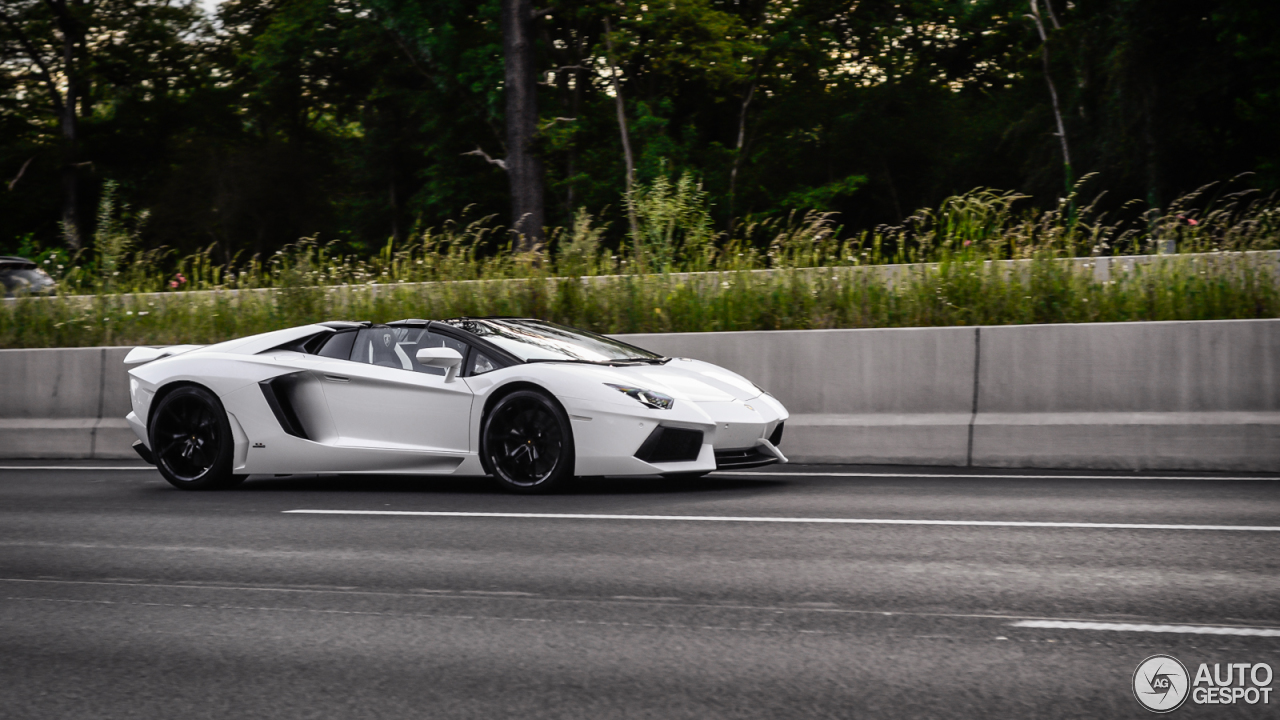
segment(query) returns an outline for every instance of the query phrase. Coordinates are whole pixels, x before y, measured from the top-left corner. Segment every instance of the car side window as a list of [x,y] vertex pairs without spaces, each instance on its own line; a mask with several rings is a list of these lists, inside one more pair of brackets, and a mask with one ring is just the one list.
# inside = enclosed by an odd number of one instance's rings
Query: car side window
[[477,350],[473,352],[469,375],[473,376],[483,374],[491,371],[497,368],[496,364],[489,358]]
[[330,336],[316,354],[322,357],[345,360],[350,359],[352,352],[354,341],[357,335],[356,331],[346,331],[336,333]]
[[446,347],[454,349],[465,358],[467,350],[466,343],[438,334],[429,332],[424,328],[402,327],[373,327],[359,330],[355,341],[350,360],[379,366],[395,368],[441,376],[445,375],[445,368],[423,366],[416,361],[416,354],[420,349]]

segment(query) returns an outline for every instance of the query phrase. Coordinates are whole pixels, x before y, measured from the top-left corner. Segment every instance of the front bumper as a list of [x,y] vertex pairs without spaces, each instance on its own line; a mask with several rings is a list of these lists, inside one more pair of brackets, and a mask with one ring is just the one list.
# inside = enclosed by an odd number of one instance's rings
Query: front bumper
[[[719,469],[737,469],[788,461],[770,438],[781,438],[779,428],[788,416],[785,409],[773,399],[761,397],[747,402],[677,403],[675,411],[619,409],[619,405],[568,400],[565,404],[572,423],[576,450],[575,474],[588,476],[605,475],[651,475],[703,473]],[[696,433],[702,437],[690,441]]]
[[150,450],[141,440],[136,440],[132,445],[132,447],[142,460],[149,464],[154,466],[157,464],[155,459]]
[[135,411],[130,411],[126,416],[126,420],[131,428],[144,446],[149,446],[149,439],[147,429],[145,424],[139,417]]
[[756,445],[750,448],[714,451],[717,470],[735,470],[756,467],[778,463],[787,463],[787,459],[773,443],[765,439],[760,439]]

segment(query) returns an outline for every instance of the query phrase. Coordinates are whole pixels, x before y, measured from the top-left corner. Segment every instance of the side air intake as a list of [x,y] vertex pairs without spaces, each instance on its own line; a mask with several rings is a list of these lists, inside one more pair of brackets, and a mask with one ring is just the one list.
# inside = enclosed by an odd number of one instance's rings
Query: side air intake
[[688,462],[697,460],[703,441],[703,431],[658,426],[641,446],[634,456],[641,460],[650,463]]
[[309,439],[291,401],[291,390],[298,380],[294,375],[290,374],[259,382],[259,384],[268,405],[282,428],[288,434],[303,439]]

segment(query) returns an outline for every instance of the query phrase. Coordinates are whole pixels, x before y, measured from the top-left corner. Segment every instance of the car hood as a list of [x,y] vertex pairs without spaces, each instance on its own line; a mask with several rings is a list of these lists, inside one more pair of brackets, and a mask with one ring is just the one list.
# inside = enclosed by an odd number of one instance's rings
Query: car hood
[[666,393],[679,400],[698,402],[726,402],[751,400],[763,394],[763,390],[745,378],[724,368],[702,361],[680,358],[674,358],[662,365],[603,366],[596,367],[579,365],[573,365],[576,376],[580,379],[585,375],[598,379],[604,383],[625,384]]

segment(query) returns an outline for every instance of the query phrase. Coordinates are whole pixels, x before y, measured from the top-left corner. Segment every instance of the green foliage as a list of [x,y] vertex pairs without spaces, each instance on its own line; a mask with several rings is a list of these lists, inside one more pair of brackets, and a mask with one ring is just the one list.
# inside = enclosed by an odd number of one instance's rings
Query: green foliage
[[974,259],[952,259],[930,267],[904,267],[889,273],[866,267],[822,268],[694,274],[622,275],[557,279],[541,277],[473,282],[350,285],[333,288],[305,285],[287,286],[268,291],[222,291],[207,293],[120,294],[13,301],[0,310],[0,346],[23,347],[206,343],[335,317],[387,321],[400,318],[494,315],[535,316],[608,333],[886,327],[1280,317],[1280,281],[1274,260],[1269,264],[1240,256],[1179,258],[1114,274],[1109,282],[1094,281],[1091,269],[1071,266],[1047,255],[1011,268]]
[[557,275],[565,277],[576,277],[602,274],[607,269],[612,270],[613,264],[608,251],[603,245],[603,237],[607,227],[595,225],[593,216],[581,207],[575,215],[572,227],[568,232],[558,227],[552,237],[552,243],[556,250],[555,270]]
[[[347,252],[371,254],[391,237],[398,246],[474,205],[474,215],[506,215],[507,176],[471,151],[504,156],[503,73],[498,0],[226,0],[212,19],[193,1],[113,0],[77,4],[86,32],[66,69],[58,24],[44,0],[7,0],[0,37],[0,251],[57,245],[65,149],[57,108],[33,51],[58,79],[75,70],[78,86],[80,194],[93,206],[107,178],[117,180],[119,200],[153,213],[138,239],[141,247],[189,255],[209,246],[222,265],[241,254],[265,257],[305,236],[335,241]],[[837,213],[844,240],[881,225],[902,226],[916,207],[932,207],[969,187],[1022,188],[1029,204],[1054,213],[1063,191],[1062,164],[1040,62],[1040,37],[1026,21],[1027,0],[869,3],[850,0],[680,0],[564,0],[537,21],[540,120],[536,148],[547,171],[549,225],[571,227],[578,209],[612,206],[625,188],[621,144],[604,49],[603,21],[610,20],[639,179],[698,177],[716,230],[727,232],[756,219],[812,211]],[[1248,0],[1054,0],[1048,47],[1077,172],[1100,172],[1110,194],[1098,211],[1117,212],[1126,198],[1143,198],[1152,209],[1213,179],[1251,171],[1250,185],[1266,190],[1280,189],[1280,4]],[[613,219],[600,241],[615,250],[629,243],[628,226]]]
[[145,225],[148,215],[147,211],[139,212],[131,229],[128,224],[129,206],[118,202],[118,184],[109,180],[104,187],[99,204],[98,220],[94,235],[94,247],[98,260],[98,267],[103,283],[109,288],[114,285],[114,279],[120,275],[121,268],[129,253],[138,245],[141,228]]
[[[370,256],[347,254],[336,244],[306,239],[267,256],[229,267],[215,262],[209,248],[171,262],[153,251],[128,248],[135,232],[109,193],[100,205],[112,234],[102,236],[95,252],[60,273],[60,296],[6,301],[0,308],[0,347],[204,343],[316,321],[345,317],[381,321],[407,317],[439,318],[462,315],[532,315],[606,332],[706,331],[1280,317],[1280,262],[1275,255],[1239,252],[1280,248],[1280,204],[1275,197],[1226,196],[1204,203],[1205,188],[1135,222],[1113,221],[1089,204],[1075,211],[1069,198],[1057,210],[1018,209],[1018,195],[980,189],[915,213],[908,222],[843,239],[830,215],[814,212],[744,222],[729,236],[710,232],[706,195],[687,174],[673,184],[662,177],[637,189],[633,199],[643,227],[637,250],[615,254],[602,242],[606,228],[582,208],[571,226],[550,232],[550,245],[533,253],[513,253],[508,236],[490,215],[424,231],[402,246],[390,241]],[[1172,239],[1188,254],[1151,259],[1114,254],[1117,249],[1145,250]],[[1110,263],[1109,275],[1097,275],[1099,263]]]
[[[0,313],[0,346],[213,340],[333,316],[395,317],[487,313],[534,314],[605,330],[734,329],[1275,316],[1275,269],[1241,260],[1178,259],[1126,271],[1104,285],[1068,260],[1162,252],[1231,253],[1280,247],[1280,203],[1261,191],[1280,187],[1280,4],[1242,0],[1054,0],[1047,43],[1076,169],[1094,172],[1063,197],[1062,161],[1045,91],[1039,35],[1026,23],[1026,0],[870,3],[847,0],[608,0],[566,0],[549,6],[536,25],[540,123],[535,148],[547,170],[549,241],[531,253],[513,254],[506,229],[507,176],[475,150],[499,159],[505,152],[499,0],[226,0],[211,19],[191,0],[108,0],[75,4],[83,33],[67,59],[52,2],[8,0],[0,11],[0,248],[33,257],[60,282],[59,299],[6,302]],[[80,195],[101,208],[84,251],[64,249],[57,225],[68,157],[81,175]],[[625,185],[613,76],[604,55],[608,19],[640,183],[619,208]],[[55,99],[74,75],[80,137],[68,143]],[[932,263],[916,270],[867,270],[888,263]],[[637,216],[637,232],[618,217],[629,209]]]
[[684,173],[674,185],[663,175],[659,175],[650,185],[639,184],[625,200],[637,218],[637,233],[632,246],[632,260],[636,265],[635,272],[651,271],[670,272],[677,269],[704,270],[709,268],[713,259],[715,235],[707,202],[707,194],[689,173]]
[[814,210],[826,212],[834,209],[836,200],[849,196],[867,183],[868,179],[863,175],[852,175],[845,178],[816,187],[802,188],[789,193],[778,203],[781,207],[790,210],[807,211]]

